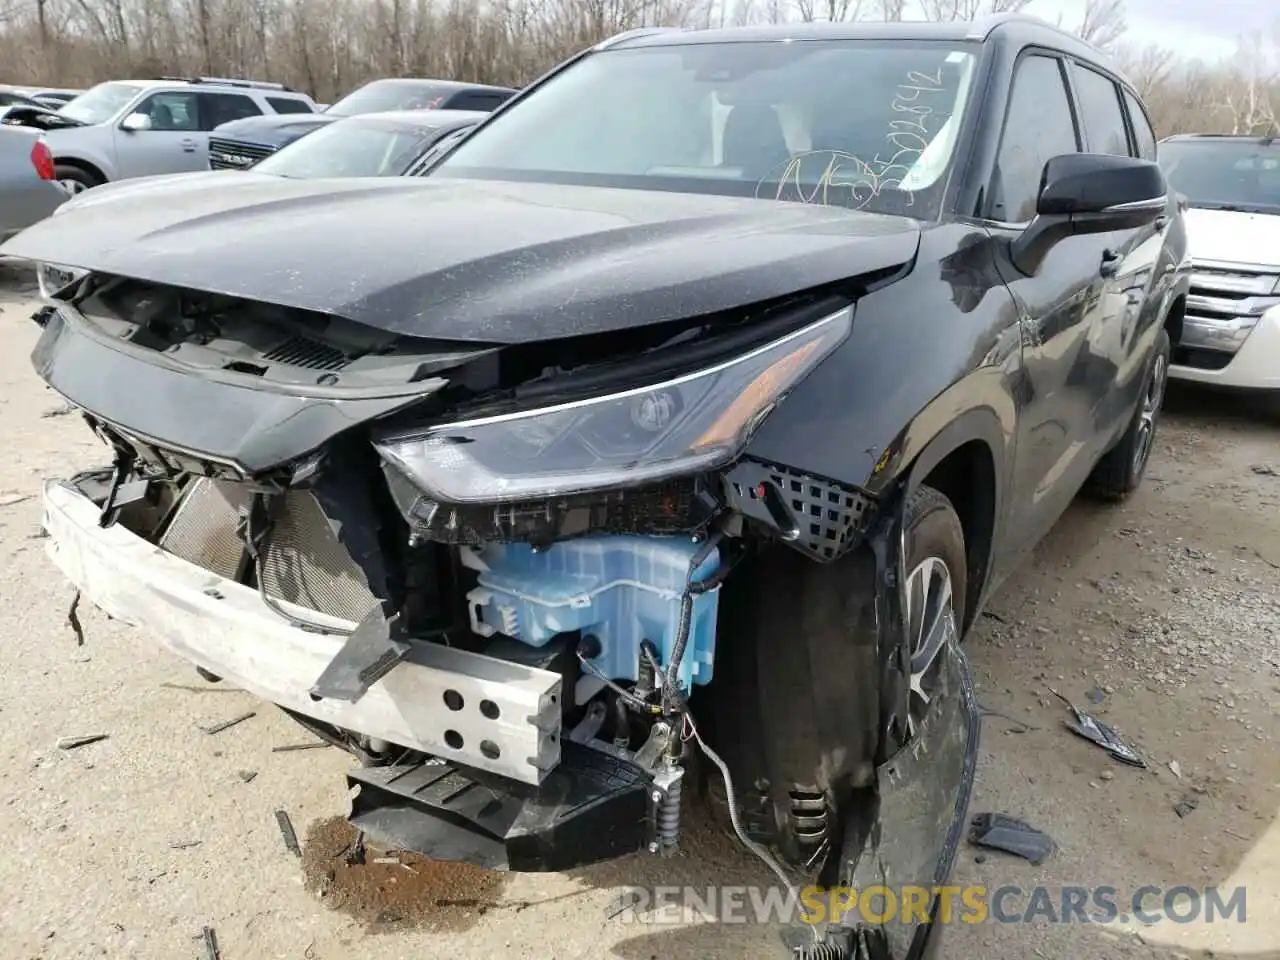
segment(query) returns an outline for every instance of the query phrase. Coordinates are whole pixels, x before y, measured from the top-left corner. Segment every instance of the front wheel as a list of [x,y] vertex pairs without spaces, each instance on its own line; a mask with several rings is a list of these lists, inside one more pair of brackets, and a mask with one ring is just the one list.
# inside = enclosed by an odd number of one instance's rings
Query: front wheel
[[55,177],[70,194],[74,195],[99,185],[103,182],[91,173],[78,166],[63,164],[55,164]]
[[[905,504],[903,536],[907,581],[904,640],[911,671],[901,709],[883,709],[885,667],[879,645],[876,569],[871,549],[857,549],[829,563],[812,563],[780,544],[747,561],[723,586],[715,680],[708,692],[714,742],[729,765],[742,802],[740,812],[754,838],[771,846],[795,867],[816,868],[826,852],[839,849],[839,830],[863,818],[885,735],[900,743],[912,737],[928,714],[937,708],[946,639],[964,623],[967,566],[963,532],[957,513],[942,492],[921,485]],[[707,789],[713,810],[725,814],[722,789],[713,772]]]
[[1120,501],[1132,494],[1140,485],[1154,446],[1158,422],[1168,380],[1171,343],[1167,330],[1161,329],[1159,333],[1140,402],[1129,427],[1119,441],[1096,465],[1086,484],[1086,492],[1102,499]]

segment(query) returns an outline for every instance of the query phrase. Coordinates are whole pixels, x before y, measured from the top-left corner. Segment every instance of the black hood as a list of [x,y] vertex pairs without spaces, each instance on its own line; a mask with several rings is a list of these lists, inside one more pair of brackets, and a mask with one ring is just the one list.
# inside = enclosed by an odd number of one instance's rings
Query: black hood
[[242,118],[219,125],[213,132],[212,137],[255,143],[278,148],[339,118],[319,114],[278,114]]
[[741,307],[909,262],[915,254],[920,233],[916,221],[809,204],[697,195],[556,185],[413,178],[318,180],[248,177],[186,185],[178,178],[113,202],[89,203],[40,222],[0,247],[3,254],[332,314],[398,334],[493,343],[529,342],[621,329]]

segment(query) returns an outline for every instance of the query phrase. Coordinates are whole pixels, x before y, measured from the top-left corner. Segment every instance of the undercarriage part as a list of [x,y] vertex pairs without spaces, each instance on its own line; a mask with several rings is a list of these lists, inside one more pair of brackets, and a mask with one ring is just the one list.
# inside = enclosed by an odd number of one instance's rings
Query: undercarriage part
[[785,466],[743,459],[725,475],[725,491],[729,506],[776,533],[783,541],[817,560],[830,561],[848,552],[867,531],[874,514],[874,501],[853,488],[800,472]]
[[695,479],[679,479],[652,486],[577,495],[546,500],[480,505],[440,503],[425,496],[394,467],[383,466],[389,488],[414,537],[427,541],[478,546],[488,543],[523,542],[543,545],[592,533],[671,535],[693,532],[708,521],[719,505],[705,486]]
[[652,779],[636,764],[571,740],[566,740],[561,761],[539,786],[492,778],[435,757],[414,763],[357,769],[348,773],[348,785],[359,787],[349,818],[350,823],[386,845],[443,860],[460,860],[487,868],[529,872],[557,871],[648,849],[653,837]]

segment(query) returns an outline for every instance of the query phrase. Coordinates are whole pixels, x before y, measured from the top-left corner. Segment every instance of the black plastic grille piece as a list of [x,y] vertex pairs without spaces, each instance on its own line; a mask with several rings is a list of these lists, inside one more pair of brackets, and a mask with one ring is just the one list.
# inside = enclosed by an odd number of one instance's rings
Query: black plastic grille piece
[[306,337],[293,336],[264,354],[263,359],[271,362],[311,369],[332,371],[341,369],[349,363],[348,359],[340,350]]
[[725,474],[726,494],[732,506],[748,518],[759,521],[776,530],[784,541],[818,559],[833,560],[853,546],[868,527],[874,512],[874,501],[856,489],[784,466],[744,459]]
[[210,169],[244,169],[275,152],[272,146],[213,137],[209,141]]

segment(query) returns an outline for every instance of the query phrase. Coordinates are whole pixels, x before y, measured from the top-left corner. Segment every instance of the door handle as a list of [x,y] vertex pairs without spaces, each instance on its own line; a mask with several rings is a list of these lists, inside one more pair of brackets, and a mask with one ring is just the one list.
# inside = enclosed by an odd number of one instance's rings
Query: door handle
[[1103,277],[1113,277],[1117,272],[1122,259],[1121,255],[1115,251],[1110,249],[1103,250],[1100,266],[1100,272]]
[[191,138],[185,138],[181,140],[181,146],[185,152],[194,152],[197,147],[197,142]]

